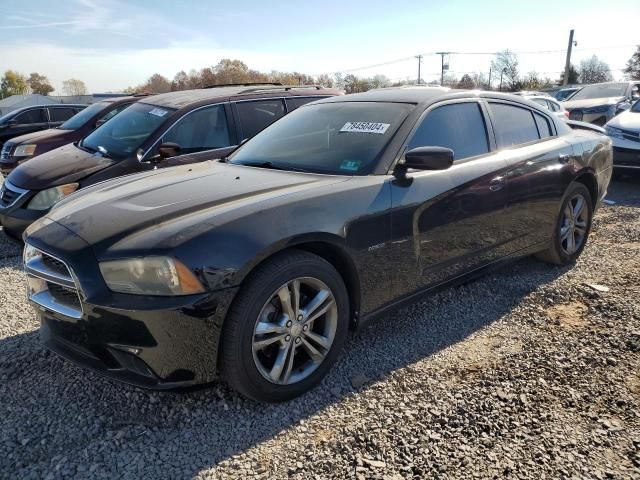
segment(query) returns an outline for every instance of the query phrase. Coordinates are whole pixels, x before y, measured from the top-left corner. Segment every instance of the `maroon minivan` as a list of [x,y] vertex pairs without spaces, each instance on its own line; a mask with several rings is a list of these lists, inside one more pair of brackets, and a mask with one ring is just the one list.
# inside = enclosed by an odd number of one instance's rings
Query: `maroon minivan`
[[0,170],[5,177],[16,167],[25,161],[64,145],[78,141],[102,124],[138,100],[141,96],[129,96],[106,99],[88,106],[70,118],[58,127],[26,134],[6,140],[0,153]]

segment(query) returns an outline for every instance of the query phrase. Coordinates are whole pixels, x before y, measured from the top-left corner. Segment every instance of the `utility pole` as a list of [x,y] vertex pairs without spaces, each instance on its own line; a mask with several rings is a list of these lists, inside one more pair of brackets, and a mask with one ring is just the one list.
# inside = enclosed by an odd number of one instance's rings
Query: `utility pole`
[[423,55],[418,55],[414,57],[417,59],[418,59],[418,77],[417,84],[420,85],[421,83],[421,60],[422,62]]
[[488,90],[491,90],[491,78],[492,74],[492,70],[491,66],[489,71],[488,86]]
[[569,40],[566,57],[565,68],[563,80],[563,86],[566,86],[568,83],[568,79],[571,65],[570,61],[573,45],[577,46],[577,42],[573,41],[574,36],[574,32],[573,28],[570,32]]
[[444,56],[450,54],[450,52],[436,52],[436,54],[441,55],[441,80],[440,85],[443,86],[444,80],[443,82],[444,72]]
[[507,69],[508,68],[504,67],[501,72],[500,80],[499,91],[502,91],[503,81],[503,76]]

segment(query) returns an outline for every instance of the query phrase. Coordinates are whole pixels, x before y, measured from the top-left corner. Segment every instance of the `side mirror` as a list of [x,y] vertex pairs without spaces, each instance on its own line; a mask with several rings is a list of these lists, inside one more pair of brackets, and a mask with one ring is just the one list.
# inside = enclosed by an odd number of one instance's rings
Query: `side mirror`
[[179,155],[181,148],[179,144],[171,142],[164,142],[159,147],[159,154],[162,159],[170,158]]
[[418,147],[412,149],[405,153],[404,160],[399,163],[397,168],[404,172],[409,169],[422,170],[446,170],[452,166],[454,159],[454,153],[451,149],[443,147]]

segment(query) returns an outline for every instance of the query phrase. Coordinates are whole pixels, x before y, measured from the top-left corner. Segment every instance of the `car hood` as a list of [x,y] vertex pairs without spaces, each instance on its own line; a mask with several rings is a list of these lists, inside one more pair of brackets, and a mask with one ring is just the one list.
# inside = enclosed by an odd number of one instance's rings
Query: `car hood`
[[47,129],[23,135],[17,137],[11,138],[10,143],[16,145],[24,144],[28,144],[37,141],[63,136],[69,132],[69,130],[53,129]]
[[588,99],[578,100],[570,100],[562,102],[561,103],[567,111],[568,110],[579,108],[590,108],[599,106],[604,105],[614,105],[624,100],[624,97],[605,97],[603,98]]
[[640,112],[627,111],[618,115],[606,124],[609,126],[630,130],[640,130]]
[[11,183],[18,187],[30,190],[40,190],[77,181],[93,173],[113,165],[117,161],[89,153],[79,148],[74,144],[69,144],[40,155],[22,164],[11,173],[8,178]]
[[[162,243],[162,235],[157,235],[158,231],[177,220],[188,223],[180,228],[182,238],[209,229],[221,222],[220,215],[226,213],[238,214],[244,208],[252,212],[262,207],[262,202],[281,196],[347,180],[349,177],[320,175],[281,171],[224,164],[216,161],[209,161],[200,163],[157,170],[111,180],[86,188],[63,201],[47,215],[47,219],[55,221],[73,232],[92,245],[98,257],[116,243],[126,238],[128,247],[135,244],[151,249],[150,238],[156,243]],[[152,230],[154,235],[145,236],[143,232]]]

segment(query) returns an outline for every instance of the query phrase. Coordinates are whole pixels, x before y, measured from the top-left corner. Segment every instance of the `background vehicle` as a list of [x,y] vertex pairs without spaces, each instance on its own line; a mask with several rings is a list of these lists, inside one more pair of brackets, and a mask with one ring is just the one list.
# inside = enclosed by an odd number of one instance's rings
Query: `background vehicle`
[[630,108],[632,102],[638,99],[638,88],[640,81],[633,81],[629,82],[614,82],[586,85],[579,91],[572,95],[570,99],[563,102],[564,108],[569,111],[570,119],[592,123],[602,126],[616,115]]
[[93,130],[139,99],[135,97],[117,97],[119,98],[108,99],[95,103],[84,109],[54,129],[50,129],[19,136],[5,142],[0,153],[0,170],[6,175],[22,162],[46,152],[81,139]]
[[225,86],[206,89],[179,91],[147,97],[134,104],[75,144],[70,144],[43,154],[16,168],[7,178],[0,196],[0,222],[8,234],[18,236],[34,220],[41,217],[61,198],[83,187],[112,178],[141,171],[153,169],[156,165],[165,166],[196,162],[226,156],[244,139],[249,138],[287,113],[308,102],[341,93],[336,90],[312,86],[250,85],[246,86]]
[[530,96],[526,95],[525,98],[538,104],[542,106],[552,112],[557,117],[562,120],[567,120],[569,117],[569,112],[565,110],[563,106],[559,102],[555,100],[551,97],[547,95],[543,96]]
[[613,141],[613,163],[615,168],[622,169],[640,169],[640,100],[634,103],[631,109],[618,115],[608,122],[605,127],[607,134]]
[[568,100],[573,94],[581,89],[581,87],[570,87],[568,88],[563,88],[557,91],[553,94],[553,96],[556,100],[561,101]]
[[303,107],[273,124],[231,154],[228,159],[138,174],[96,185],[66,199],[25,233],[25,262],[31,299],[41,320],[41,338],[48,347],[74,361],[124,381],[153,388],[172,388],[213,381],[219,368],[224,378],[235,388],[253,399],[275,401],[290,399],[316,385],[336,359],[349,327],[361,326],[374,317],[412,301],[431,289],[480,273],[504,261],[535,253],[555,264],[569,264],[577,258],[587,242],[593,213],[606,193],[611,173],[611,141],[606,136],[571,129],[547,110],[511,95],[419,87],[375,90],[366,93],[330,98]]
[[86,105],[70,104],[59,104],[61,105],[31,106],[15,110],[1,117],[0,118],[0,146],[4,144],[8,139],[24,134],[57,127],[86,107]]

